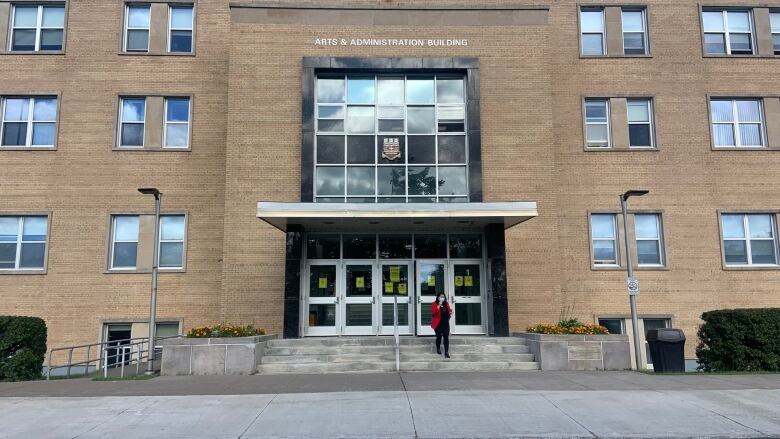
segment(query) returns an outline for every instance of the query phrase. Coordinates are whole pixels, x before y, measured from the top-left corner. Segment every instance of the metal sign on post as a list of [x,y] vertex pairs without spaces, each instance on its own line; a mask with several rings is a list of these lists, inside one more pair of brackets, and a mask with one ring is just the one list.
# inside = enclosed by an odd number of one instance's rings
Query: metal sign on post
[[627,291],[630,297],[631,296],[636,296],[640,293],[639,286],[639,280],[633,277],[629,277],[626,282],[627,284]]

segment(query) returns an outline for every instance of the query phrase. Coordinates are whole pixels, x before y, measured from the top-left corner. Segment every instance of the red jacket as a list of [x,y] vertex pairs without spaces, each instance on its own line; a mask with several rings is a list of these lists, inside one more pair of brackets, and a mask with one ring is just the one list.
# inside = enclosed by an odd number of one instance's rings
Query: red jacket
[[[433,318],[431,323],[431,327],[435,330],[439,324],[441,316],[439,305],[437,301],[432,303],[432,312]],[[452,316],[452,309],[448,301],[446,304],[448,310],[449,318],[453,317]]]

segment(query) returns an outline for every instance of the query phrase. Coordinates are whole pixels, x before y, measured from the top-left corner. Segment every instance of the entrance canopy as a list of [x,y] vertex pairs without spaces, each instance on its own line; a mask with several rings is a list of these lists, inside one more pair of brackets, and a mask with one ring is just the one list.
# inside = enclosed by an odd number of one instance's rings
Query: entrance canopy
[[380,230],[384,232],[396,230],[403,231],[435,231],[476,230],[484,228],[487,224],[502,223],[506,229],[532,218],[538,216],[536,202],[486,202],[464,203],[308,203],[258,202],[256,217],[285,232],[288,224],[297,224],[310,231],[361,231]]

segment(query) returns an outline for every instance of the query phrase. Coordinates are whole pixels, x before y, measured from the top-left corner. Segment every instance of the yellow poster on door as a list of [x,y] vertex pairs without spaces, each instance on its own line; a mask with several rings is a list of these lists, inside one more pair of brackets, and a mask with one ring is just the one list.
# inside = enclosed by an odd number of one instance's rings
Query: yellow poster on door
[[407,290],[406,283],[399,283],[398,286],[398,294],[402,295],[406,295],[407,294]]
[[393,293],[394,291],[394,284],[391,282],[385,282],[384,285],[385,286],[384,291],[386,293]]
[[390,281],[393,282],[399,282],[400,280],[400,266],[390,266]]
[[328,287],[328,283],[327,278],[323,277],[321,277],[320,276],[318,285],[320,289],[324,289]]
[[356,277],[356,288],[361,289],[365,288],[365,278],[363,277]]
[[465,276],[464,281],[464,285],[467,287],[472,287],[473,285],[473,277],[471,276]]
[[455,276],[454,278],[454,282],[456,287],[462,287],[463,285],[463,276]]
[[428,278],[427,282],[428,286],[435,286],[436,284],[436,279],[434,275],[429,275]]

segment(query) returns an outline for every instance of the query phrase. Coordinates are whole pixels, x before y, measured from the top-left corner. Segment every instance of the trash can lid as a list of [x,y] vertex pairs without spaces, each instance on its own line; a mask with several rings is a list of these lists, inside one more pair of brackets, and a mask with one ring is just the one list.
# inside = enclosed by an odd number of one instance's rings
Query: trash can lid
[[684,334],[681,329],[673,328],[662,328],[656,329],[648,330],[647,335],[647,341],[675,342],[685,341],[686,339]]

